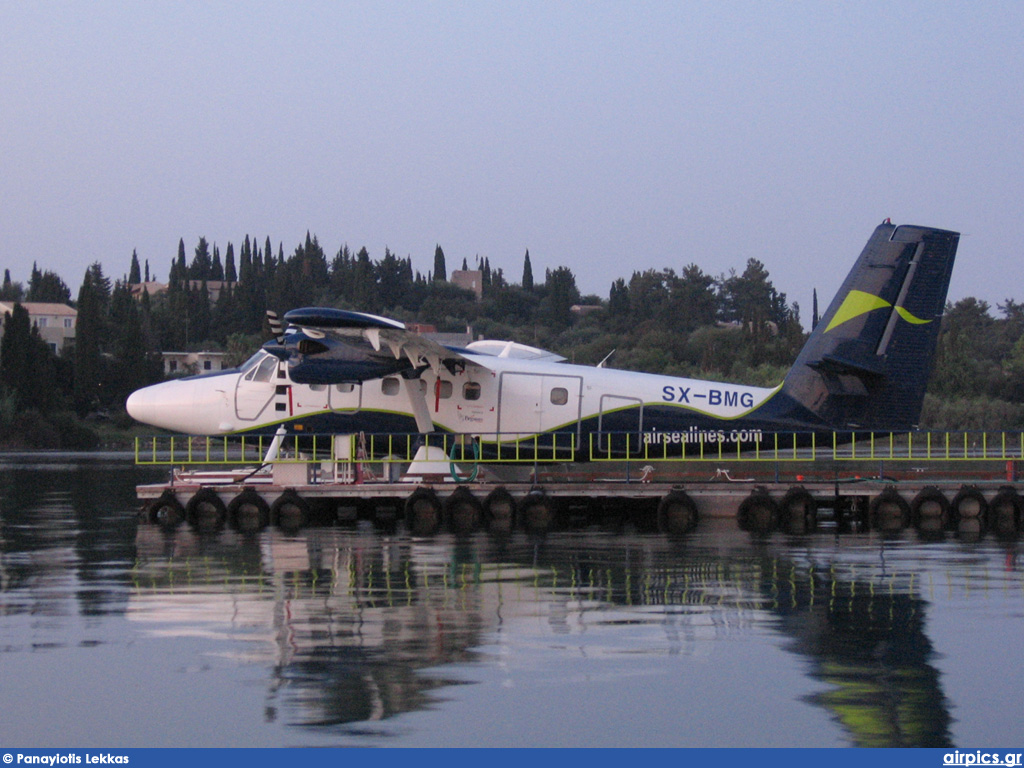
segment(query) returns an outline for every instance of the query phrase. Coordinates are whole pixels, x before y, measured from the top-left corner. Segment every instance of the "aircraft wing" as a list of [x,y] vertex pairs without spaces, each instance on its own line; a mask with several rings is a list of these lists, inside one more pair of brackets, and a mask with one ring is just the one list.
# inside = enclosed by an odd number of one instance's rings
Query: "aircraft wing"
[[443,366],[453,370],[458,366],[486,367],[476,355],[471,360],[457,350],[446,347],[407,329],[403,323],[374,315],[331,308],[310,308],[292,310],[283,317],[289,327],[279,344],[267,343],[266,349],[289,363],[291,379],[297,383],[318,384],[363,381],[391,374],[429,367],[438,373]]

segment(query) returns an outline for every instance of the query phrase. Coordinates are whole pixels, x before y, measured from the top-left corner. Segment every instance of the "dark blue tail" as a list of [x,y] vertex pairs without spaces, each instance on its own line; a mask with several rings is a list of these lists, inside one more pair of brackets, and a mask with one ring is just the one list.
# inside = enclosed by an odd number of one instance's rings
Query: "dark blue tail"
[[812,333],[783,384],[780,401],[790,403],[792,420],[840,430],[899,431],[917,426],[931,368],[959,237],[955,232],[916,226],[895,226],[887,221],[876,229],[838,293]]

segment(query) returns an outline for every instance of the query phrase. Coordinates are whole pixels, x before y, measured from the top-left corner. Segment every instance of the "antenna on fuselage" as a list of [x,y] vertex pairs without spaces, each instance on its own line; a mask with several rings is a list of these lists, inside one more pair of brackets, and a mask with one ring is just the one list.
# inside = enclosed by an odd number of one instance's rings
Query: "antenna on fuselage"
[[612,356],[617,350],[613,349],[597,364],[596,368],[604,368],[605,364]]

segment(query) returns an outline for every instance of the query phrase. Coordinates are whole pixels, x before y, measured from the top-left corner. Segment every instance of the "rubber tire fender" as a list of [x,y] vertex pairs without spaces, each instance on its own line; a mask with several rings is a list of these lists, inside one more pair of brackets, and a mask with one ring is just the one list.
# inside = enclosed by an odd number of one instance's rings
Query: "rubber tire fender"
[[467,533],[478,529],[483,522],[483,506],[467,487],[458,487],[444,502],[445,519],[450,529],[462,533]]
[[[738,524],[742,530],[758,533],[770,533],[778,528],[779,516],[779,508],[777,503],[764,488],[756,488],[750,495],[741,502],[737,512]],[[755,512],[760,509],[766,515],[767,519],[762,516],[755,517]]]
[[171,529],[175,528],[185,521],[186,517],[185,509],[177,498],[174,492],[168,488],[155,500],[148,505],[147,514],[148,520],[166,529]]
[[200,521],[199,516],[201,506],[211,507],[215,517],[213,529],[217,530],[224,526],[226,518],[226,506],[217,493],[209,488],[201,488],[189,500],[186,506],[186,516],[190,525],[197,527]]
[[690,496],[681,490],[672,490],[659,501],[657,509],[657,522],[659,531],[671,535],[682,535],[688,533],[697,527],[699,520],[699,514],[696,504]]
[[793,514],[792,508],[797,504],[802,504],[804,508],[802,513],[805,525],[809,530],[817,525],[817,500],[803,485],[797,485],[789,488],[780,503],[780,510],[779,525],[783,528],[788,528]]
[[[954,518],[957,523],[964,519],[970,519],[979,518],[983,524],[987,515],[988,507],[988,503],[979,489],[973,485],[963,485],[952,501],[951,506]],[[977,514],[964,515],[961,510],[962,505],[968,501],[973,501],[978,505]]]
[[265,499],[251,488],[246,488],[229,503],[227,509],[229,522],[237,531],[239,528],[239,512],[243,507],[250,506],[257,510],[259,531],[269,526],[271,517],[270,508]]
[[517,513],[517,506],[513,497],[504,487],[498,487],[491,491],[483,503],[485,520],[489,526],[501,526],[511,530],[515,524]]
[[553,528],[557,519],[557,507],[553,499],[549,497],[543,489],[538,488],[530,491],[520,502],[518,506],[518,516],[525,530],[534,533],[547,532]]
[[[1007,485],[1000,487],[997,493],[989,503],[988,512],[992,529],[1001,534],[1015,534],[1020,531],[1022,514],[1024,514],[1024,501],[1013,486]],[[1011,512],[1012,530],[999,529],[1000,523],[1003,516],[998,514],[998,510],[1008,505]]]
[[[284,491],[273,503],[270,508],[270,519],[275,526],[287,530],[293,531],[298,530],[307,525],[310,517],[310,508],[308,502],[304,499],[293,489],[289,488]],[[282,518],[282,511],[287,507],[292,507],[296,510],[295,519],[288,519],[283,523]],[[286,514],[286,518],[292,517]]]
[[[417,488],[406,500],[404,506],[404,514],[407,527],[416,536],[427,536],[436,533],[440,528],[443,522],[443,507],[433,490],[426,488]],[[433,518],[423,519],[421,512],[425,514],[429,513]]]
[[899,529],[909,527],[911,520],[911,510],[908,502],[890,485],[871,501],[869,507],[869,518],[871,527],[876,529],[880,510],[887,504],[895,505],[899,512]]
[[945,494],[935,486],[926,486],[918,493],[910,503],[912,524],[918,526],[922,521],[921,509],[926,503],[933,502],[939,505],[942,528],[946,528],[950,523],[952,519],[950,503]]

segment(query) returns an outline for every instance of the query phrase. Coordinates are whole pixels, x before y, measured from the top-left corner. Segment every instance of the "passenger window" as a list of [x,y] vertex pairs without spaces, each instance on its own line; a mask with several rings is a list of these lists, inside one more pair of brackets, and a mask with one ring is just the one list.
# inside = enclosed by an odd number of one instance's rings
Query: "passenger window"
[[397,395],[400,390],[400,383],[398,379],[394,377],[390,377],[383,379],[381,387],[383,395],[392,396]]
[[560,387],[556,387],[551,390],[550,399],[551,403],[557,405],[565,405],[568,401],[568,393],[567,389]]
[[310,389],[315,392],[321,392],[326,390],[327,386],[323,384],[311,384]]
[[440,380],[438,388],[435,391],[439,399],[450,399],[453,394],[453,386],[452,382],[444,380]]
[[350,393],[354,391],[355,384],[349,383],[339,383],[335,385],[336,391],[340,393]]
[[463,389],[463,398],[467,401],[475,401],[480,399],[481,393],[481,388],[480,384],[473,382],[465,382]]

